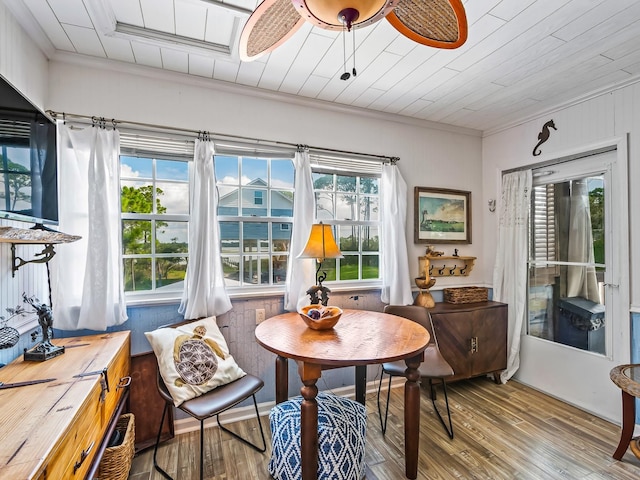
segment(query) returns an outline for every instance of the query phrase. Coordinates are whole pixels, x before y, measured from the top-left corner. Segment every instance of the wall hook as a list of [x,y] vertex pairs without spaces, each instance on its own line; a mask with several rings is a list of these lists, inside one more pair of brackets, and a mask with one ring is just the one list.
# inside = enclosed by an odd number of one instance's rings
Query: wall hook
[[444,264],[441,269],[438,270],[439,275],[443,275],[446,267]]
[[456,267],[457,267],[457,265],[453,265],[455,266],[449,270],[450,275],[454,275]]

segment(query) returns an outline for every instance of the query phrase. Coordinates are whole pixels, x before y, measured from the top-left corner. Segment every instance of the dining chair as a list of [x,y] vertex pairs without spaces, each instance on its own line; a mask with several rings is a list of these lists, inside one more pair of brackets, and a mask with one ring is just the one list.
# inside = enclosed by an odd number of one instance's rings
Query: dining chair
[[[255,395],[264,385],[261,379],[250,374],[246,375],[230,383],[218,387],[206,393],[192,399],[185,401],[177,407],[192,417],[200,421],[200,479],[203,479],[204,427],[204,420],[215,416],[218,425],[221,429],[260,453],[266,452],[266,444],[264,432],[260,418]],[[220,424],[219,415],[225,411],[235,406],[249,397],[252,397],[262,441],[262,448]],[[160,394],[165,401],[165,406],[162,416],[154,449],[153,458],[154,468],[163,476],[169,480],[173,480],[171,476],[160,467],[157,462],[157,452],[165,417],[169,408],[173,408],[174,401],[159,372],[157,378],[157,387]]]
[[[446,378],[454,374],[453,369],[440,352],[434,327],[429,311],[425,307],[414,305],[388,305],[384,308],[384,312],[406,318],[418,323],[427,329],[430,335],[430,340],[424,352],[424,359],[419,368],[420,377],[429,381],[431,400],[435,411],[450,439],[454,438],[453,428],[446,386]],[[379,417],[383,436],[386,432],[391,386],[391,381],[394,376],[405,376],[406,365],[404,361],[382,363],[382,371],[378,389],[377,400]],[[436,405],[436,394],[433,379],[439,380],[442,386],[448,419],[448,426]],[[387,393],[387,401],[383,420],[380,401],[381,388],[384,374],[390,375]]]

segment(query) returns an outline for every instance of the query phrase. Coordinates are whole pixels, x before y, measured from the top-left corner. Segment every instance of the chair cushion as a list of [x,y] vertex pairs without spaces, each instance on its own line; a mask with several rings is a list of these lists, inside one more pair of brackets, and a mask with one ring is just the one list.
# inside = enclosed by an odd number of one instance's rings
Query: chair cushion
[[245,372],[239,367],[229,352],[227,344],[216,323],[215,317],[210,317],[173,328],[161,328],[145,334],[153,349],[158,361],[159,371],[176,407],[185,401],[201,395],[219,386],[224,385],[244,376]]
[[[433,344],[428,346],[424,353],[424,360],[419,367],[419,372],[421,377],[432,378],[441,378],[451,376],[455,373],[451,366],[444,358],[437,347]],[[394,376],[403,376],[406,369],[406,363],[402,361],[383,363],[383,369],[385,373]]]
[[[316,398],[318,405],[318,480],[359,480],[363,478],[365,464],[364,460],[366,435],[366,408],[361,404],[346,398],[320,392]],[[272,454],[268,468],[269,472],[275,480],[297,480],[301,478],[301,434],[300,429],[302,396],[297,396],[274,407],[270,413],[270,425],[272,433]]]

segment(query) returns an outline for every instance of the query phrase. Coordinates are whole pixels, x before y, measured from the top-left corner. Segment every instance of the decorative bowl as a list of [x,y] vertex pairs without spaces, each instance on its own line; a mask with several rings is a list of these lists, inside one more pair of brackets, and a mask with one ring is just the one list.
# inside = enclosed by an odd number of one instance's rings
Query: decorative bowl
[[[316,305],[309,305],[302,308],[299,314],[308,327],[315,330],[327,330],[333,328],[337,323],[343,312],[339,307]],[[316,310],[320,313],[313,313],[312,310]],[[319,315],[319,318],[313,318],[313,317]]]

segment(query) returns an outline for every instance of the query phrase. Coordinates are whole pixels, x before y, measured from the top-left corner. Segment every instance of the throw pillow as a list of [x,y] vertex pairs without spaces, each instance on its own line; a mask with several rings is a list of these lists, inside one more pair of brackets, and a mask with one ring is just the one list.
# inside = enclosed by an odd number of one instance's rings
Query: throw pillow
[[160,373],[174,401],[176,407],[185,401],[201,395],[217,387],[231,382],[245,375],[244,371],[240,368],[230,354],[226,342],[217,325],[215,317],[209,317],[175,328],[161,328],[145,334],[152,347],[157,359]]

